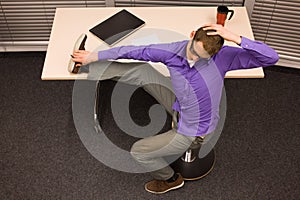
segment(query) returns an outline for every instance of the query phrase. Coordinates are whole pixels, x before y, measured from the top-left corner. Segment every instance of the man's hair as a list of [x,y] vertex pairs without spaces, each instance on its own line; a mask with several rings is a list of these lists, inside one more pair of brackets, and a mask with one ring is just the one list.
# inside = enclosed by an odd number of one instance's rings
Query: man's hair
[[210,56],[212,56],[218,52],[220,50],[224,43],[224,39],[221,36],[217,35],[207,35],[207,32],[211,32],[210,30],[206,31],[202,29],[205,27],[200,27],[196,32],[194,36],[194,40],[196,41],[200,41],[203,43],[203,47],[207,52]]

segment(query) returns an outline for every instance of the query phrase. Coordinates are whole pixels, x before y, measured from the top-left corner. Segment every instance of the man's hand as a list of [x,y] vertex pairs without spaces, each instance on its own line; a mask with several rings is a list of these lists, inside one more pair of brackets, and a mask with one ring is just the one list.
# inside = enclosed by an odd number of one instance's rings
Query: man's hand
[[225,40],[234,42],[235,43],[239,45],[240,45],[241,41],[241,37],[240,36],[236,34],[231,32],[227,29],[221,25],[217,24],[207,24],[202,27],[206,27],[202,29],[205,30],[214,30],[214,32],[210,32],[206,34],[209,35],[219,35],[225,39]]
[[91,52],[83,50],[79,50],[75,51],[72,55],[72,60],[75,62],[82,63],[77,65],[78,66],[85,65],[87,64],[98,60],[98,54],[96,53]]

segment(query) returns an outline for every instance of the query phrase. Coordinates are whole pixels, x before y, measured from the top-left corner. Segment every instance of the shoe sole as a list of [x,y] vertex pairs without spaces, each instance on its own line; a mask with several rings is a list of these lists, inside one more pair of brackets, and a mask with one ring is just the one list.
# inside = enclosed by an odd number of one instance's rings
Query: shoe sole
[[[85,44],[87,37],[87,35],[85,34],[81,34],[80,36],[75,43],[73,50],[73,52],[77,50],[85,50]],[[76,67],[76,63],[77,65],[78,63],[72,61],[74,60],[70,59],[68,66],[68,71],[71,73],[77,74],[79,72],[79,68],[81,67]]]
[[146,186],[145,184],[145,190],[151,193],[156,194],[162,194],[172,190],[178,189],[184,186],[184,180],[180,185],[170,188],[164,191],[158,192],[152,191],[147,189]]

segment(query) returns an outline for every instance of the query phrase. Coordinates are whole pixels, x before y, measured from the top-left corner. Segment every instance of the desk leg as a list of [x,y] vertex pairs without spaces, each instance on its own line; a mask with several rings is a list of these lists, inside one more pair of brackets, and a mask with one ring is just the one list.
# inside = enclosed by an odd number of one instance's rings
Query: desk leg
[[99,104],[100,88],[100,81],[99,79],[96,83],[96,90],[95,94],[94,107],[94,127],[97,133],[102,132],[102,131],[99,121],[99,117],[98,112]]

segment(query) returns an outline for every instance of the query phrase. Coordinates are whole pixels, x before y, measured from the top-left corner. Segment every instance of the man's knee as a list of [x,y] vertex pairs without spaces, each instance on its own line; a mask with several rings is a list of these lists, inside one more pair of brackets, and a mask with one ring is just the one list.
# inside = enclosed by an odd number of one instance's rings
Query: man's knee
[[134,144],[131,149],[130,152],[131,156],[137,161],[141,161],[142,159],[142,155],[139,151],[139,148]]
[[145,159],[148,151],[146,150],[148,149],[146,144],[142,141],[144,140],[140,140],[136,142],[132,145],[130,152],[130,153],[134,159],[139,160],[141,160]]

